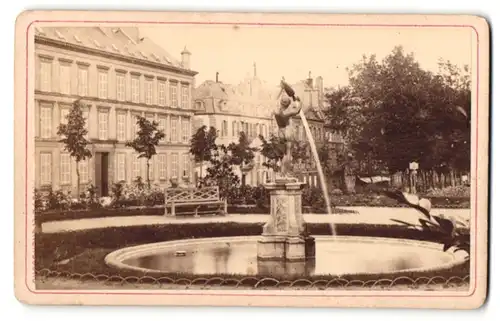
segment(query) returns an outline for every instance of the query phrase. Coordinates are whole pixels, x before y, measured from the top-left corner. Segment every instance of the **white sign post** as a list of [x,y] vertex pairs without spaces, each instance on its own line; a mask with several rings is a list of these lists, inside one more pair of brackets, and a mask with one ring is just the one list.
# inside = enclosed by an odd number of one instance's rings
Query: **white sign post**
[[417,162],[411,162],[410,164],[409,162],[410,176],[410,193],[415,194],[416,194],[417,172],[419,165]]

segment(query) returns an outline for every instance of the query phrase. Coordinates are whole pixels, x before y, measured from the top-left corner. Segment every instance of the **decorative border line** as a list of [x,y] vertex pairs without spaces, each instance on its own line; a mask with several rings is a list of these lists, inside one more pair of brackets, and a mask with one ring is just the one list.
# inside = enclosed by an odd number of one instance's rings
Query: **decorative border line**
[[353,279],[351,280],[340,277],[328,279],[310,280],[306,279],[286,280],[280,280],[270,277],[265,277],[259,278],[250,276],[239,279],[235,278],[209,277],[196,277],[191,279],[186,277],[181,278],[144,276],[127,276],[85,273],[76,273],[53,271],[49,269],[43,269],[39,271],[35,271],[35,275],[39,276],[42,278],[63,277],[79,281],[89,280],[103,283],[117,283],[121,285],[154,285],[158,286],[165,285],[200,286],[206,287],[215,286],[223,286],[244,289],[261,287],[266,288],[300,287],[310,289],[345,288],[354,287],[371,288],[380,287],[391,288],[400,285],[407,285],[411,287],[439,285],[446,287],[460,286],[469,284],[470,276],[468,275],[462,277],[454,276],[447,278],[440,276],[411,278],[406,276],[397,277],[393,279],[385,278],[365,280],[367,281]]
[[[150,293],[127,291],[128,292],[112,291],[58,291],[42,291],[30,288],[28,280],[28,246],[29,236],[33,234],[28,232],[28,132],[29,78],[29,30],[33,23],[74,23],[139,24],[182,25],[235,25],[258,26],[290,26],[313,27],[402,27],[425,28],[470,28],[475,31],[476,39],[476,52],[477,56],[476,67],[476,107],[475,111],[476,125],[475,175],[477,176],[478,170],[478,145],[479,95],[479,34],[475,27],[471,25],[433,24],[364,24],[288,23],[260,23],[238,22],[193,22],[171,21],[122,21],[118,20],[114,21],[90,20],[34,20],[27,25],[26,32],[26,92],[25,96],[26,100],[25,109],[25,171],[25,283],[27,290],[34,294],[54,294],[105,295],[184,295],[188,296],[197,295],[238,296],[287,297],[324,297],[328,295],[302,294],[241,293],[227,294],[222,293],[190,292],[188,293],[180,291],[177,293]],[[333,294],[327,296],[334,297],[405,297],[426,298],[439,297],[443,298],[464,297],[472,297],[477,289],[477,281],[476,283],[478,259],[477,258],[477,216],[478,206],[476,200],[475,205],[475,227],[474,276],[469,277],[473,285],[471,293],[466,295],[448,295],[444,296],[434,295],[387,295],[379,294],[375,295],[341,294]],[[478,182],[476,178],[475,191],[476,198],[477,198]]]

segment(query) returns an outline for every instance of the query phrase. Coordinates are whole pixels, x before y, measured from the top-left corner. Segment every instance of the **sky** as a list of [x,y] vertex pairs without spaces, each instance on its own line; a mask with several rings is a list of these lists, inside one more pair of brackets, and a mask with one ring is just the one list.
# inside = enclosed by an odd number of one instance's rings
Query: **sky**
[[360,27],[260,26],[202,25],[168,26],[163,25],[152,27],[140,27],[141,34],[152,39],[172,55],[180,60],[180,53],[186,45],[191,54],[191,68],[199,73],[196,77],[196,83],[200,84],[206,80],[215,80],[215,74],[219,71],[219,81],[235,84],[241,81],[247,76],[253,75],[253,66],[255,62],[257,76],[268,83],[278,85],[282,77],[292,83],[307,78],[310,71],[312,77],[323,76],[324,87],[336,87],[348,84],[348,75],[346,68],[360,61],[363,55],[369,56],[374,54],[380,59],[388,55],[395,46],[401,45],[406,53],[412,52],[423,69],[437,71],[437,63],[440,58],[462,66],[466,64],[471,66],[473,32],[468,28],[442,28]]

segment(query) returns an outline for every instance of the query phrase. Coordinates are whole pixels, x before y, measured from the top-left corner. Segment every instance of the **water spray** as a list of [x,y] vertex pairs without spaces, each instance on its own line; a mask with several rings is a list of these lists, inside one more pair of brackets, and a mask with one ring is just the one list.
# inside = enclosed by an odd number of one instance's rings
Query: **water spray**
[[[321,186],[325,200],[328,215],[332,215],[332,210],[325,177],[323,171],[319,158],[315,143],[302,107],[299,114],[306,133],[313,156],[315,160],[316,166],[319,176]],[[281,90],[278,97],[285,91],[287,95],[295,100],[296,98],[294,89],[290,85],[285,82],[284,78],[282,78],[281,83]],[[336,235],[334,223],[332,222],[330,226],[332,235]]]

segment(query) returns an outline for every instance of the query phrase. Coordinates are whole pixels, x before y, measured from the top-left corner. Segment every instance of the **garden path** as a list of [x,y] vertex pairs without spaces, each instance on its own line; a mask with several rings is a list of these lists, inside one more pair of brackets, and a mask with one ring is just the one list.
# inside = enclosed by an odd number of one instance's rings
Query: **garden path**
[[[42,225],[42,231],[45,233],[52,233],[109,227],[150,225],[161,224],[179,224],[219,222],[262,223],[267,221],[267,215],[259,214],[230,214],[226,216],[183,217],[147,216],[136,216],[114,217],[95,218],[61,221],[47,222]],[[357,224],[397,224],[390,219],[396,219],[412,223],[417,223],[418,219],[422,217],[415,209],[408,208],[366,207],[339,207],[359,212],[355,214],[339,214],[333,215],[311,214],[304,214],[305,221],[311,223]],[[471,209],[434,209],[431,214],[436,215],[442,214],[446,217],[453,217],[463,221],[470,218]]]

